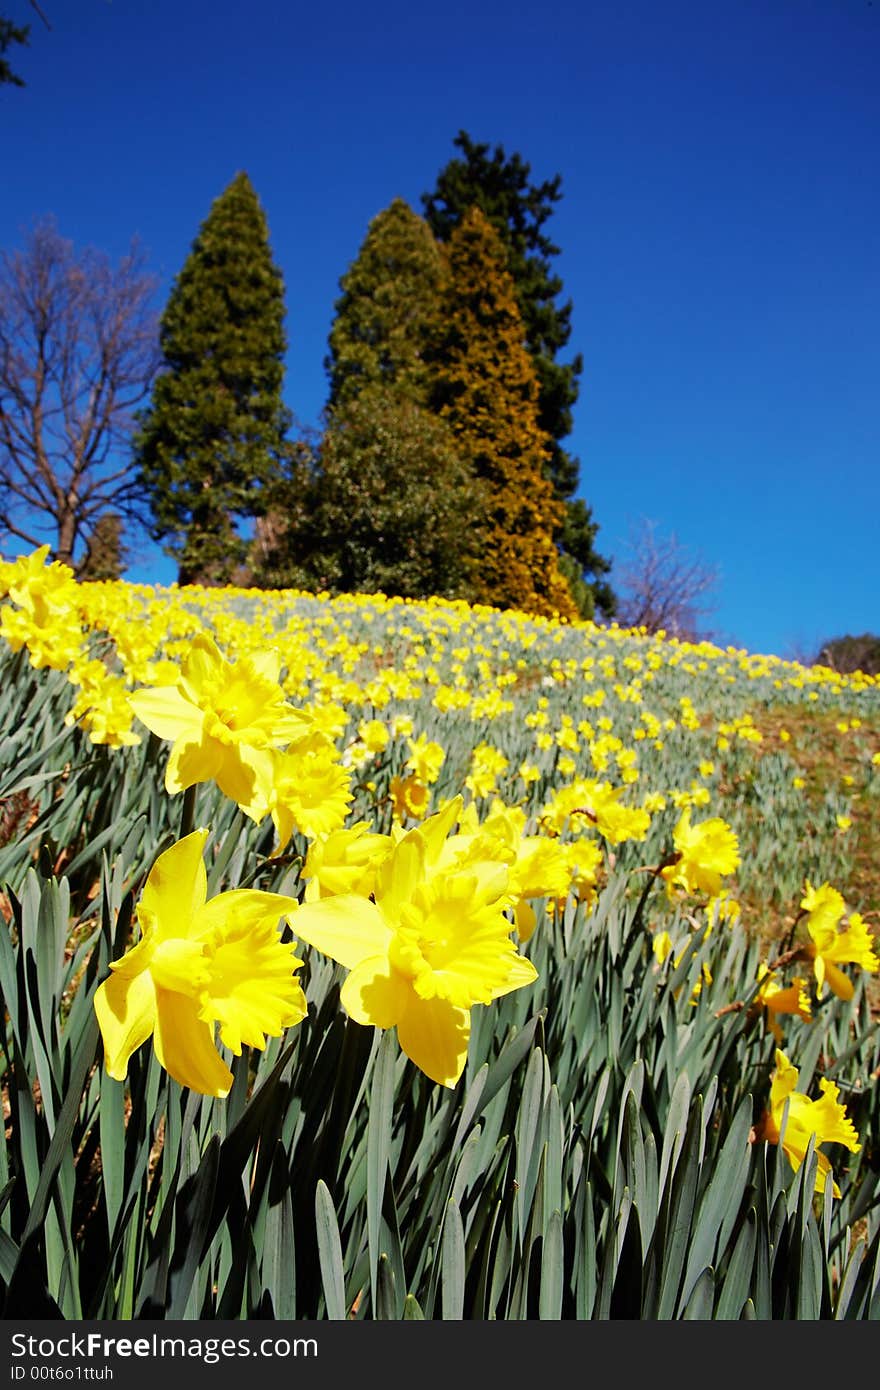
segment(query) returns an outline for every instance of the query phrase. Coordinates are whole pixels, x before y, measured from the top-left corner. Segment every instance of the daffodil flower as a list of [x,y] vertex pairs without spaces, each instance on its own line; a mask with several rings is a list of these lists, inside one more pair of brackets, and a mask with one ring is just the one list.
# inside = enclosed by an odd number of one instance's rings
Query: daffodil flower
[[763,961],[758,968],[759,987],[752,1006],[755,1015],[766,1009],[766,1025],[779,1045],[783,1040],[782,1028],[778,1020],[778,1015],[797,1015],[802,1021],[810,1022],[812,1018],[810,1001],[803,979],[794,978],[788,986],[781,985]]
[[342,766],[338,749],[331,739],[317,729],[298,740],[290,751],[269,750],[253,753],[250,761],[254,774],[254,793],[251,801],[240,808],[258,824],[267,813],[271,815],[276,832],[275,854],[284,850],[295,830],[309,838],[328,834],[342,827],[353,798],[348,771]]
[[297,904],[295,899],[256,890],[231,890],[208,900],[203,854],[208,831],[199,828],[159,856],[149,875],[136,911],[142,937],[123,957],[110,965],[111,974],[96,990],[95,1007],[103,1039],[106,1069],[112,1078],[124,1081],[132,1053],[152,1036],[157,1060],[177,1082],[203,1094],[224,1097],[232,1086],[232,1073],[215,1046],[214,1029],[219,1024],[219,1041],[239,1056],[244,1045],[265,1049],[265,1035],[277,1036],[306,1016],[306,1000],[294,973],[303,962],[280,940],[279,921]]
[[335,830],[325,835],[318,835],[309,846],[301,876],[306,880],[305,901],[308,902],[335,895],[354,894],[367,898],[373,894],[379,864],[390,854],[393,844],[390,836],[373,832],[364,820],[350,827]]
[[489,861],[470,863],[464,868],[448,867],[446,835],[462,803],[456,797],[442,811],[405,833],[376,868],[373,900],[349,893],[303,903],[288,916],[296,935],[350,970],[341,990],[342,1005],[356,1022],[384,1029],[396,1026],[401,1050],[432,1080],[452,1088],[461,1076],[467,1058],[471,1009],[531,983],[538,975],[531,962],[517,953],[503,908],[509,903],[507,865]]
[[455,866],[462,870],[471,862],[489,860],[508,864],[508,898],[514,910],[517,934],[523,944],[534,932],[536,916],[530,900],[549,897],[560,899],[567,895],[571,878],[571,866],[567,847],[558,840],[539,835],[525,835],[526,817],[521,808],[507,806],[497,797],[482,824],[478,818],[475,803],[471,801],[462,814],[458,834],[446,843],[444,851],[448,863],[450,849],[455,848]]
[[418,821],[424,817],[428,808],[430,793],[429,787],[419,779],[414,772],[405,777],[395,776],[391,779],[389,790],[394,816],[401,822],[408,817]]
[[[854,1125],[846,1115],[845,1108],[838,1100],[838,1087],[824,1077],[820,1082],[821,1097],[815,1101],[795,1089],[800,1072],[778,1048],[775,1055],[776,1065],[771,1082],[770,1107],[763,1117],[762,1138],[778,1145],[787,1101],[788,1111],[782,1136],[782,1146],[795,1171],[802,1165],[811,1136],[815,1136],[815,1148],[818,1161],[814,1191],[824,1193],[827,1180],[832,1170],[828,1156],[818,1150],[821,1143],[840,1143],[853,1152],[860,1150]],[[835,1197],[841,1197],[840,1189],[832,1177],[832,1189]]]
[[806,913],[806,923],[809,939],[804,950],[812,962],[818,990],[821,996],[826,983],[837,997],[849,1001],[855,992],[852,980],[839,968],[841,964],[856,964],[871,974],[880,970],[880,961],[875,953],[873,937],[860,913],[850,913],[846,927],[839,929],[845,912],[845,903],[841,894],[826,883],[815,889],[807,880],[805,894],[800,904]]
[[255,756],[264,750],[283,747],[307,735],[313,726],[310,715],[288,704],[278,681],[280,659],[277,652],[251,653],[231,664],[207,634],[197,634],[181,663],[180,678],[176,686],[147,688],[136,691],[128,698],[135,714],[151,732],[172,743],[165,774],[165,789],[172,795],[200,782],[215,780],[223,793],[246,809],[254,802],[256,788]]
[[662,869],[661,873],[667,885],[667,890],[671,897],[677,885],[688,894],[706,893],[712,898],[720,893],[722,877],[735,872],[740,863],[737,836],[723,819],[715,817],[691,826],[689,805],[682,813],[673,833],[675,860]]

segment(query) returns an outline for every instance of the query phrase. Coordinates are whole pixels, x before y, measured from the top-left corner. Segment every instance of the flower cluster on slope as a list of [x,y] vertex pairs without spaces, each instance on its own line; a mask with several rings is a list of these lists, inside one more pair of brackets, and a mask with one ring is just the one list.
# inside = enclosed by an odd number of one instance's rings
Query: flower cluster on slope
[[95,1007],[103,1039],[106,1069],[111,1077],[124,1081],[132,1053],[152,1036],[156,1058],[175,1080],[201,1093],[223,1097],[231,1090],[232,1073],[215,1046],[215,1025],[219,1026],[219,1041],[239,1056],[244,1045],[263,1050],[266,1036],[277,1036],[306,1017],[306,1000],[295,974],[302,962],[281,938],[279,924],[297,900],[260,890],[234,889],[207,899],[207,879],[203,857],[208,831],[199,828],[156,858],[136,908],[141,937],[120,959],[110,964],[110,976],[97,988]]

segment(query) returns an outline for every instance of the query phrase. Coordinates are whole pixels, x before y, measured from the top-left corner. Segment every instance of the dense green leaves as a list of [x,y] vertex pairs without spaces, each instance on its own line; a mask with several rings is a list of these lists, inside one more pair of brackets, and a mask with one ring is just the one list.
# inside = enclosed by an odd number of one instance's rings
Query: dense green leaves
[[438,323],[445,269],[441,250],[427,224],[400,198],[396,198],[372,220],[359,253],[339,283],[343,293],[336,303],[326,365],[330,379],[329,412],[333,416],[340,407],[358,398],[366,388],[382,387],[420,405],[427,405],[432,393],[431,350]]
[[377,593],[413,598],[435,595],[451,598],[466,597],[479,554],[475,535],[477,494],[447,423],[393,387],[371,386],[337,408],[324,435],[314,471],[275,495],[289,497],[289,506],[274,512],[274,537],[267,527],[257,574],[262,582],[282,582],[320,591]]
[[[10,1109],[0,1206],[0,1272],[8,1317],[27,1300],[70,1317],[240,1317],[337,1318],[862,1318],[876,1311],[880,1191],[869,1153],[840,1170],[842,1198],[825,1204],[811,1196],[814,1166],[810,1153],[796,1176],[779,1151],[749,1140],[759,1102],[746,1087],[763,1040],[738,1014],[728,1018],[736,1065],[667,1087],[662,1069],[664,1017],[709,1033],[716,1023],[709,1009],[668,995],[646,952],[634,974],[626,953],[614,954],[602,916],[583,920],[576,945],[566,953],[556,927],[546,924],[534,1013],[523,1028],[511,1027],[512,1000],[487,1011],[473,1080],[450,1091],[433,1085],[400,1055],[392,1031],[371,1047],[372,1031],[349,1023],[342,1035],[330,1022],[338,1006],[332,973],[315,971],[308,984],[310,1018],[288,1041],[242,1060],[228,1104],[188,1094],[162,1076],[152,1058],[136,1053],[126,1087],[101,1075],[91,1003],[97,977],[56,952],[65,917],[66,881],[30,874],[21,897],[10,892],[14,926],[0,950],[0,990],[7,1017],[2,1066]],[[600,978],[606,999],[622,990],[647,1023],[639,1041],[624,1029],[617,1058],[598,1043],[605,1027],[595,991]],[[547,1028],[585,987],[594,1000],[571,1050],[558,1047],[563,1032]],[[114,907],[93,950],[106,961],[113,918],[120,909],[118,864],[105,873],[103,893]],[[878,1061],[876,1034],[855,1048],[851,1064],[864,1076]],[[317,1055],[331,1046],[333,1071],[323,1071]],[[852,1232],[860,1209],[869,1213],[858,1238]],[[367,1048],[351,1053],[347,1038],[362,1038]],[[727,984],[742,989],[739,972]]]
[[285,348],[283,280],[271,257],[266,219],[247,174],[241,171],[215,201],[172,288],[159,329],[164,366],[156,380],[149,408],[142,415],[136,446],[137,463],[154,512],[154,534],[178,560],[180,583],[228,581],[248,546],[236,523],[263,511],[265,486],[278,474],[287,451],[286,434],[291,419],[281,397]]

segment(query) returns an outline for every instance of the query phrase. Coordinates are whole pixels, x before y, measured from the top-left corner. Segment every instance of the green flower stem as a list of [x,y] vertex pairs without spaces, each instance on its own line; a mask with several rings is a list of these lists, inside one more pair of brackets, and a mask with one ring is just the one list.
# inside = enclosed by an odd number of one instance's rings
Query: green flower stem
[[190,834],[195,827],[195,816],[196,784],[192,784],[185,789],[181,816],[180,833],[181,839]]

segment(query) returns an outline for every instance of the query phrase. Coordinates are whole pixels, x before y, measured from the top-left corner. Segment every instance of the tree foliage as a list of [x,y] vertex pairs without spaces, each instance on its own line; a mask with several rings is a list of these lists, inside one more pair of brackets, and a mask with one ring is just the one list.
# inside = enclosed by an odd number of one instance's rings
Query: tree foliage
[[286,490],[290,505],[273,508],[269,526],[260,527],[259,582],[334,592],[375,592],[414,598],[436,595],[451,598],[467,596],[475,500],[468,470],[462,463],[447,424],[392,387],[370,386],[335,411],[324,434],[310,476],[299,475]]
[[78,576],[81,580],[92,581],[117,580],[122,577],[129,557],[128,550],[123,539],[123,519],[117,514],[108,511],[99,518],[89,539],[83,559],[78,570]]
[[[0,85],[7,84],[23,88],[26,84],[20,75],[13,71],[8,61],[4,56],[13,44],[27,46],[30,38],[30,25],[18,25],[5,15],[0,15]],[[31,9],[38,15],[46,29],[52,28],[44,12],[36,0],[29,0]]]
[[612,564],[594,549],[598,527],[587,504],[575,498],[581,465],[560,444],[571,432],[583,361],[579,353],[566,363],[557,359],[571,336],[572,301],[557,302],[564,285],[550,264],[559,251],[544,228],[561,196],[561,175],[537,184],[531,182],[531,166],[517,153],[508,156],[501,145],[477,143],[462,129],[453,142],[460,153],[440,171],[434,190],[421,196],[427,222],[441,242],[447,243],[472,206],[480,208],[501,238],[538,384],[538,423],[549,439],[546,466],[558,498],[569,505],[560,517],[556,540],[570,560],[566,567],[583,617],[591,617],[596,606],[610,616],[614,607],[614,594],[606,579]]
[[560,573],[554,536],[562,524],[563,509],[545,472],[550,442],[539,421],[537,378],[526,346],[512,278],[506,268],[504,249],[488,218],[475,206],[453,232],[449,245],[449,276],[436,380],[437,402],[441,418],[446,420],[480,490],[479,568],[474,580],[473,598],[480,602],[547,615],[577,616],[568,585]]
[[326,362],[331,384],[324,434],[317,448],[302,456],[273,489],[271,513],[258,525],[252,560],[257,583],[339,591],[383,592],[406,597],[465,596],[469,562],[468,536],[473,532],[474,488],[448,427],[432,408],[434,386],[431,344],[439,317],[445,268],[442,253],[426,223],[399,197],[373,219],[357,257],[343,277]]
[[141,476],[154,508],[154,535],[178,561],[179,582],[226,583],[247,552],[248,541],[238,528],[240,520],[258,515],[264,510],[266,489],[281,467],[286,451],[290,414],[282,400],[285,349],[283,279],[271,256],[265,215],[247,174],[240,171],[213,204],[174,283],[161,322],[162,370],[156,380],[149,409],[143,415],[135,452]]
[[14,44],[26,46],[29,40],[30,29],[29,25],[22,26],[14,24],[12,20],[5,16],[0,16],[0,85],[7,84],[21,87],[25,85],[24,80],[12,68],[5,55]]
[[880,636],[873,633],[864,633],[858,636],[849,634],[832,638],[823,643],[812,664],[823,665],[841,674],[851,674],[859,671],[872,676],[880,675]]
[[442,253],[426,222],[416,214],[402,198],[396,198],[372,220],[357,257],[339,283],[343,293],[337,301],[325,366],[330,377],[329,412],[354,400],[366,387],[390,387],[412,400],[426,404],[431,390],[430,342],[435,329],[444,271]]
[[0,532],[36,548],[50,537],[56,560],[77,567],[108,512],[145,523],[140,488],[127,450],[137,407],[146,399],[159,360],[156,317],[152,306],[156,280],[145,269],[143,252],[135,245],[116,267],[103,252],[90,248],[80,251],[61,236],[52,217],[34,225],[22,250],[0,257]]

